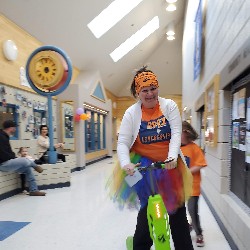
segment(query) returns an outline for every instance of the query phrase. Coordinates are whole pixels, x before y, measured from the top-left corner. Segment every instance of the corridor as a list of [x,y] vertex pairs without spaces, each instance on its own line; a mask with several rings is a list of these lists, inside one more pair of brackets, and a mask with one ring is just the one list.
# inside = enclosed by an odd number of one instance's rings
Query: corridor
[[[126,250],[126,237],[133,234],[136,222],[137,211],[131,211],[127,209],[119,210],[113,202],[109,198],[105,189],[105,183],[112,169],[115,159],[111,158],[106,159],[87,166],[86,169],[80,172],[73,172],[71,180],[71,187],[65,188],[47,190],[47,196],[43,197],[32,197],[22,194],[7,199],[0,202],[0,222],[6,221],[19,222],[28,222],[19,230],[15,232],[15,230],[7,236],[3,237],[3,229],[0,223],[0,249],[3,250],[107,250]],[[201,196],[200,203],[200,209],[201,223],[204,231],[205,247],[199,248],[195,246],[195,237],[194,232],[191,233],[195,249],[213,250],[217,249],[224,250],[229,250],[231,249],[220,229],[217,224],[204,199]]]

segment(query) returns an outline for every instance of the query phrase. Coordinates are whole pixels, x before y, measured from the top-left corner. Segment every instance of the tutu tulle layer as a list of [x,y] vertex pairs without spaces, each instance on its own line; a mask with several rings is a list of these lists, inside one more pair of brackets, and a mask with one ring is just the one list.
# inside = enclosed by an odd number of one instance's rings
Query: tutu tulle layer
[[[179,156],[177,163],[177,168],[169,170],[165,169],[155,169],[141,172],[143,178],[132,187],[129,186],[124,179],[126,175],[125,171],[120,166],[117,162],[108,181],[106,186],[109,191],[109,194],[112,200],[118,204],[121,209],[126,206],[130,208],[137,208],[147,206],[148,196],[155,194],[160,194],[162,197],[167,210],[169,214],[173,213],[178,208],[183,205],[185,201],[189,198],[192,192],[192,174],[183,162]],[[141,156],[132,152],[130,156],[132,164],[140,162],[142,166],[149,166],[153,162],[149,159]]]

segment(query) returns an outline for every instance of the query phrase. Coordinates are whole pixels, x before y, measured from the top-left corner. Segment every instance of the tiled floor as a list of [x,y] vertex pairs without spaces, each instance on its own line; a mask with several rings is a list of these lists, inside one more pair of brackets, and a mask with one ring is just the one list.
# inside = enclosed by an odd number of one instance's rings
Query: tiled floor
[[[105,190],[105,183],[112,167],[113,158],[109,158],[86,167],[86,169],[80,172],[76,172],[72,174],[71,187],[58,189],[47,190],[47,197],[31,197],[20,194],[0,202],[0,221],[31,222],[31,223],[2,241],[0,241],[0,249],[3,250],[112,250],[126,250],[125,241],[127,236],[133,234],[135,227],[137,211],[124,210],[120,211],[109,199]],[[231,249],[220,230],[203,198],[200,199],[200,213],[202,226],[204,230],[205,247],[194,249],[214,250],[218,249],[223,250],[227,250]],[[192,239],[196,238],[192,231]]]

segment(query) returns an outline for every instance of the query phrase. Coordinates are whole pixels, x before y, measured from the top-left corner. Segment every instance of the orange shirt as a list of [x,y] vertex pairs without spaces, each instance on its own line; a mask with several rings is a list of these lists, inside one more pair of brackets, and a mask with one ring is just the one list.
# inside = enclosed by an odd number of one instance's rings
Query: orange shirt
[[154,161],[163,161],[167,159],[169,148],[169,144],[171,136],[171,131],[170,126],[168,121],[161,111],[158,103],[153,109],[149,109],[142,106],[142,120],[139,131],[138,135],[131,149],[131,151],[135,152]]
[[[198,166],[203,167],[207,166],[207,163],[203,152],[199,146],[193,142],[181,147],[181,152],[182,150],[183,154],[185,157],[188,167],[190,167],[190,169],[193,167]],[[201,180],[201,175],[200,171],[199,171],[195,173],[191,173],[193,174],[193,191],[192,196],[199,196],[201,192],[200,188]]]

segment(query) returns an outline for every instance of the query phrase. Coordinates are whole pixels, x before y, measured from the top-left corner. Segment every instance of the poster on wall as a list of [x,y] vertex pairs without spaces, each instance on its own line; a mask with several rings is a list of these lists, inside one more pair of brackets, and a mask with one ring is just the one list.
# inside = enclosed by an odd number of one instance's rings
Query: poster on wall
[[233,103],[232,114],[232,118],[233,120],[243,118],[244,120],[245,116],[245,104],[246,88],[244,88],[239,91],[233,94]]
[[238,119],[238,92],[237,92],[233,94],[233,101],[232,114],[232,118],[233,120]]
[[207,103],[207,112],[213,112],[214,109],[215,93],[213,88],[209,88],[211,89],[208,89],[207,94],[207,100],[208,98]]
[[248,98],[247,99],[247,105],[246,118],[247,126],[246,124],[246,129],[249,130],[250,130],[250,97]]
[[246,136],[246,122],[240,122],[239,127],[239,150],[244,151],[246,151],[246,144],[245,146],[246,142],[245,144]]
[[216,146],[218,141],[218,97],[219,79],[219,75],[215,75],[212,79],[208,85],[208,86],[205,91],[205,104],[206,102],[204,116],[205,136],[205,141],[206,145],[212,146]]
[[240,90],[238,96],[238,118],[245,118],[245,100],[246,92],[246,88],[244,88]]
[[232,148],[240,149],[239,148],[239,122],[233,122],[233,128],[232,143]]
[[31,88],[31,87],[26,77],[26,76],[25,68],[24,67],[20,67],[19,77],[20,79],[20,83],[23,87],[24,86]]
[[246,159],[244,160],[248,163],[250,163],[250,132],[246,132],[246,155],[245,153]]
[[200,0],[199,3],[195,19],[195,32],[194,51],[194,79],[195,81],[200,74],[201,70],[201,60],[202,42],[202,0]]

